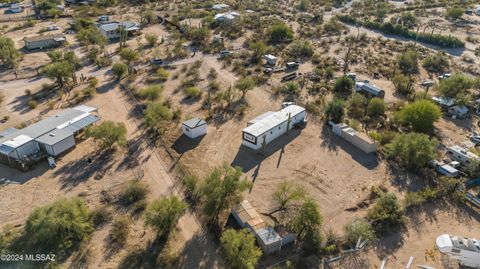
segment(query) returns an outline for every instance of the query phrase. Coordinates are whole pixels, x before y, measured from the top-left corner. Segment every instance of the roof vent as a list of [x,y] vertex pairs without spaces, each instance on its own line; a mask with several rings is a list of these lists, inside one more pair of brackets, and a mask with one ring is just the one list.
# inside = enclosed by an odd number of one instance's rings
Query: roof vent
[[55,134],[54,133],[50,133],[49,136],[54,137],[55,137]]

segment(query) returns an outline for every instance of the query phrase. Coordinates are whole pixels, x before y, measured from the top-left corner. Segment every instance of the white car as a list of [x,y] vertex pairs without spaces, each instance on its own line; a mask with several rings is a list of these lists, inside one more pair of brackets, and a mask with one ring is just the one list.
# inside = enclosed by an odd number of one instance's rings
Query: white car
[[451,77],[451,73],[444,73],[444,74],[439,76],[438,78],[439,80]]
[[59,30],[60,28],[58,26],[54,25],[50,25],[49,27],[48,25],[46,29],[49,31]]

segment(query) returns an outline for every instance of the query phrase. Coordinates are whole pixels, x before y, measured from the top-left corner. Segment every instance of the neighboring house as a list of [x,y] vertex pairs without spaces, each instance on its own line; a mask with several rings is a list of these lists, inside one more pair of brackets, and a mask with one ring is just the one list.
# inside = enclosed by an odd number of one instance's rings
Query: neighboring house
[[226,24],[232,24],[239,20],[240,18],[240,14],[236,12],[231,12],[227,13],[214,15],[216,16],[214,18],[216,22]]
[[107,39],[111,40],[115,40],[120,38],[120,34],[119,30],[118,30],[120,26],[124,26],[126,29],[128,35],[130,36],[138,32],[139,32],[140,28],[139,27],[136,23],[128,21],[123,22],[119,22],[111,21],[113,22],[101,23],[97,25],[100,31]]
[[365,82],[356,82],[355,85],[355,89],[356,91],[368,96],[369,97],[373,97],[384,98],[385,94],[385,91],[372,84],[371,84],[367,81],[363,81]]
[[25,47],[29,50],[40,49],[47,49],[62,46],[66,41],[66,37],[62,34],[51,34],[47,35],[42,35],[30,37],[26,37],[23,39],[25,43]]
[[248,127],[242,130],[242,144],[252,149],[256,150],[260,149],[262,145],[266,145],[297,125],[302,125],[306,123],[306,113],[305,108],[294,105],[290,105],[277,112],[270,111],[263,114],[248,122]]
[[473,238],[469,238],[454,236],[448,234],[444,234],[436,237],[436,245],[438,249],[441,253],[447,254],[451,258],[457,260],[461,266],[465,266],[471,268],[480,268],[480,241]]
[[216,4],[212,6],[212,10],[219,11],[225,10],[230,8],[230,6],[226,4]]
[[99,117],[93,114],[96,108],[81,105],[71,109],[66,109],[58,114],[44,119],[22,129],[8,129],[0,133],[0,162],[2,162],[18,168],[26,168],[30,165],[42,159],[42,157],[49,156],[56,157],[75,146],[75,135],[82,131],[86,127],[98,121]]
[[336,134],[340,136],[367,154],[371,153],[375,153],[377,149],[377,143],[365,134],[360,132],[355,131],[354,129],[350,127],[345,123],[337,124],[330,122],[330,124],[332,127],[332,131]]
[[474,161],[480,161],[480,159],[477,155],[462,147],[457,145],[450,147],[447,150],[447,154],[452,160],[457,161],[462,165],[464,166],[468,166]]
[[452,118],[461,119],[465,118],[467,117],[469,113],[469,109],[466,106],[462,105],[455,105],[457,106],[453,106],[448,109],[448,115],[452,117]]
[[193,118],[191,119],[183,122],[182,124],[182,128],[183,134],[192,139],[205,135],[207,132],[207,122],[202,119],[197,118]]
[[269,254],[280,251],[282,247],[296,240],[296,235],[291,233],[285,232],[281,234],[272,227],[267,224],[260,216],[252,205],[246,200],[245,200],[230,211],[241,228],[247,229],[254,234],[258,244],[264,253]]

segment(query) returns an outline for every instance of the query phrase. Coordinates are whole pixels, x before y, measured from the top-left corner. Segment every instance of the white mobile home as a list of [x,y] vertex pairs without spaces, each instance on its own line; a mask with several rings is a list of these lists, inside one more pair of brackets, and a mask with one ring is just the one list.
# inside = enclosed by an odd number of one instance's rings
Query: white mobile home
[[128,21],[123,22],[119,22],[113,21],[112,22],[102,23],[98,24],[98,28],[101,34],[105,36],[108,40],[115,40],[120,38],[120,33],[119,28],[124,26],[128,36],[132,35],[139,32],[140,28],[136,23]]
[[266,145],[297,125],[302,124],[306,122],[306,113],[305,108],[294,105],[290,105],[277,112],[267,112],[263,114],[251,121],[249,121],[249,126],[242,130],[242,144],[255,150],[261,149],[262,145]]
[[455,145],[456,146],[449,147],[447,150],[447,154],[452,160],[457,161],[464,166],[467,166],[471,164],[471,162],[475,160],[480,161],[480,158],[475,154],[462,147]]
[[193,118],[191,119],[183,122],[182,124],[182,128],[183,134],[192,139],[193,139],[206,134],[207,132],[207,124],[204,120],[197,118]]
[[476,239],[470,238],[465,238],[444,234],[437,237],[436,242],[439,251],[450,256],[450,258],[458,260],[461,265],[473,268],[480,268],[480,241]]
[[62,46],[66,41],[66,37],[62,34],[54,34],[50,35],[42,35],[30,37],[26,37],[22,40],[24,40],[25,46],[28,50],[41,49],[47,49]]

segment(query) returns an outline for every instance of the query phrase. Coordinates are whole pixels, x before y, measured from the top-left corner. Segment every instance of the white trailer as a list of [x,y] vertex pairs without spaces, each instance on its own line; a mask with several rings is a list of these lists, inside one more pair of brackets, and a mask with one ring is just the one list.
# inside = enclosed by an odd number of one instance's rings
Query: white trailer
[[437,237],[436,242],[438,249],[441,253],[447,254],[450,258],[455,259],[459,261],[460,265],[467,266],[473,268],[480,268],[480,243],[477,239],[454,236],[448,234],[444,234]]
[[192,139],[193,139],[206,134],[207,132],[207,124],[204,120],[197,118],[193,118],[191,119],[183,122],[182,124],[182,128],[183,134]]
[[249,126],[242,130],[242,144],[247,147],[256,150],[260,149],[264,145],[268,144],[295,126],[306,122],[306,113],[305,108],[294,105],[290,105],[277,112],[268,112],[263,114],[251,121],[249,121]]

